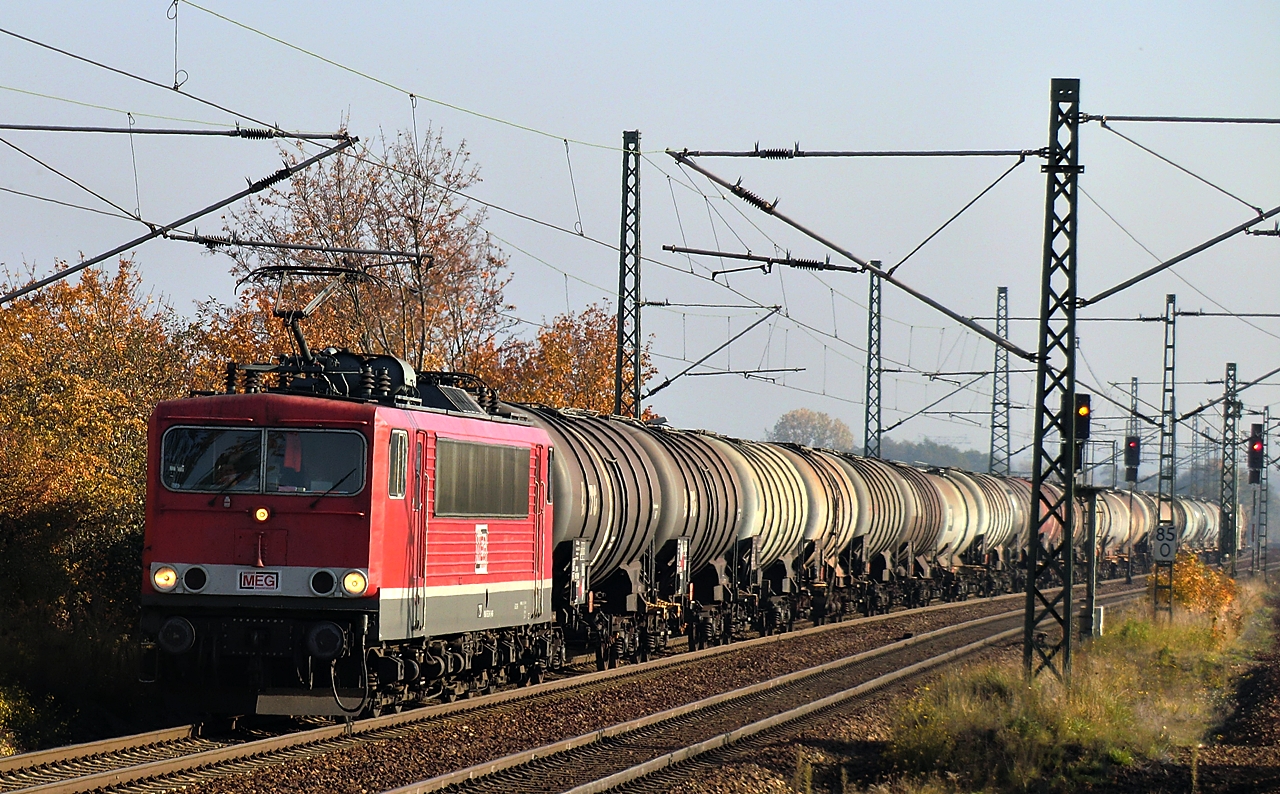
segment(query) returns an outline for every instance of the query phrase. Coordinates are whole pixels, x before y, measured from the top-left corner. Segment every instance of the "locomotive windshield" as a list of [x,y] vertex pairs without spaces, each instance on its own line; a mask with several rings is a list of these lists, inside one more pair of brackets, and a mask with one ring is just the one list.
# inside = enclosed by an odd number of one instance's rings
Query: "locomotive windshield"
[[228,493],[288,493],[326,495],[351,495],[361,491],[364,483],[365,454],[364,439],[358,432],[346,431],[278,430],[176,427],[165,433],[161,458],[162,480],[167,488],[177,491]]
[[265,491],[271,493],[324,493],[338,495],[357,494],[363,487],[364,451],[364,439],[359,433],[340,431],[305,431],[267,430]]

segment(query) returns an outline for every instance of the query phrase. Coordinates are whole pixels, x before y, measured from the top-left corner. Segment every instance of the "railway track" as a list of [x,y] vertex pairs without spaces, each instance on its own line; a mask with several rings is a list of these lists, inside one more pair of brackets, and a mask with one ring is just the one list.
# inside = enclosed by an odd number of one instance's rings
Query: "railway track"
[[[1021,593],[987,599],[951,603],[840,622],[657,659],[646,663],[568,677],[531,688],[510,690],[472,700],[429,706],[397,714],[272,736],[236,733],[225,736],[201,736],[197,726],[187,726],[0,759],[0,793],[65,794],[102,790],[145,793],[170,791],[295,760],[306,759],[371,742],[405,736],[432,727],[503,716],[506,711],[548,697],[597,691],[629,683],[642,683],[709,658],[782,643],[879,627],[889,633],[895,624],[930,618],[936,621],[984,610],[994,612],[1023,598]],[[1021,611],[1009,613],[1004,619],[1015,619]],[[920,644],[918,640],[907,643],[910,648]]]
[[[387,794],[426,794],[431,791],[452,794],[482,794],[515,791],[554,794],[596,794],[630,784],[637,790],[647,790],[641,782],[652,774],[758,734],[842,704],[893,683],[947,663],[975,651],[1022,635],[1022,611],[1011,611],[924,633],[844,659],[819,665],[597,731],[398,788]],[[1137,597],[1140,593],[1131,591],[1100,597],[1101,603],[1114,604]]]

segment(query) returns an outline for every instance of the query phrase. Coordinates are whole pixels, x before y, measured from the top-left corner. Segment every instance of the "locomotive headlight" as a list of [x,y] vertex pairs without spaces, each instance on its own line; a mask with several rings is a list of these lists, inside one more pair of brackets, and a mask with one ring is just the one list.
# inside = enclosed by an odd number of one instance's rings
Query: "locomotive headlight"
[[252,515],[254,520],[260,523],[264,523],[270,518],[271,514],[270,509],[264,506],[254,508]]
[[153,584],[157,590],[164,592],[172,591],[176,586],[178,582],[178,575],[176,570],[171,566],[163,565],[154,569],[152,575]]
[[342,583],[343,589],[348,596],[358,596],[364,593],[367,587],[367,579],[364,573],[358,570],[353,570],[348,572],[343,576]]

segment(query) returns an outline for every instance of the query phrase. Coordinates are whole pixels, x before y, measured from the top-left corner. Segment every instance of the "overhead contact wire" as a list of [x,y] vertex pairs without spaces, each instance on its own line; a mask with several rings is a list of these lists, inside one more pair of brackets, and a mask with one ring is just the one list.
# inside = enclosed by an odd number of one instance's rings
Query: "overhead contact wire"
[[89,267],[126,251],[136,246],[172,231],[185,224],[216,211],[289,178],[294,174],[356,143],[356,138],[350,138],[300,163],[286,166],[266,177],[260,179],[233,195],[163,226],[152,226],[147,234],[129,241],[106,252],[63,269],[0,297],[0,304],[7,303]]
[[[124,109],[76,100],[64,97],[27,90],[5,85],[0,85],[0,90],[8,91],[34,97],[71,104],[77,106],[123,114],[130,112]],[[168,121],[173,121],[210,126],[224,126],[223,122],[211,122],[207,121],[132,111],[135,116]],[[189,93],[183,95],[190,97]]]
[[[1171,267],[1169,272],[1189,287],[1232,317],[1239,320],[1250,327],[1274,338],[1280,339],[1280,336],[1254,323],[1237,313],[1232,312],[1226,307],[1193,284],[1175,269]],[[1162,262],[1162,258],[1144,244],[1093,197],[1081,187],[1080,192],[1118,228],[1145,252],[1158,262]],[[1150,318],[1154,322],[1160,318]]]
[[1236,195],[1153,150],[1109,126],[1104,118],[1099,125],[1104,129],[1119,137],[1160,160],[1206,185],[1262,215],[1264,211],[1261,207],[1253,205]]
[[103,215],[109,217],[132,221],[138,220],[130,214],[110,212],[96,208],[85,206],[5,187],[0,187],[0,191],[20,196],[50,203],[66,207]]
[[52,166],[2,137],[0,137],[0,143],[12,149],[65,180],[124,214],[136,220],[141,221],[140,217],[83,184],[77,180]]
[[237,117],[250,121],[261,126],[268,127],[287,137],[292,137],[289,133],[277,126],[236,111],[217,103],[189,93],[180,91],[153,80],[40,41],[1,27],[0,33],[26,42],[36,46],[136,81],[162,89],[168,92],[174,92],[189,99]]
[[474,110],[407,90],[390,82],[361,71],[299,46],[187,0],[180,0],[187,5],[230,24],[336,68],[394,91],[408,95],[413,95],[432,104],[481,119],[552,139],[569,141],[581,145],[609,151],[622,151],[622,147],[571,138]]
[[958,211],[914,248],[896,264],[886,272],[892,276],[897,269],[951,224],[1027,160],[1023,155],[993,182],[967,203]]

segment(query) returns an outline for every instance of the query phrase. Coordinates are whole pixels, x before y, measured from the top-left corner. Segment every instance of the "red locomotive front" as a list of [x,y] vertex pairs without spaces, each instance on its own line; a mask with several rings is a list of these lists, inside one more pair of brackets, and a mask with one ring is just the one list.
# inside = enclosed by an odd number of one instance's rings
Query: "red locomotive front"
[[285,391],[201,396],[159,404],[151,419],[143,593],[144,677],[158,679],[190,708],[218,713],[338,714],[377,711],[440,695],[448,697],[518,677],[536,678],[563,655],[558,632],[551,627],[551,506],[547,478],[552,452],[547,434],[519,420],[488,415],[460,389],[450,389],[450,411],[412,400],[321,396]]

